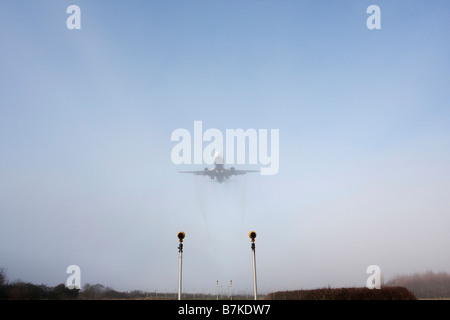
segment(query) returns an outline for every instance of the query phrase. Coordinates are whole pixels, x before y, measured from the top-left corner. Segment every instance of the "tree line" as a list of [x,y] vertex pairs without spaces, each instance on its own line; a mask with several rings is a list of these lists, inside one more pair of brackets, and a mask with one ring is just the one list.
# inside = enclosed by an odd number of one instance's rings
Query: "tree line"
[[406,288],[413,292],[415,296],[419,299],[427,299],[450,298],[450,274],[443,272],[435,273],[431,271],[428,271],[424,273],[415,273],[411,275],[398,275],[393,279],[386,283],[385,282],[385,286],[401,286]]
[[[136,290],[129,292],[125,292],[117,291],[112,288],[99,284],[85,284],[81,289],[69,289],[63,283],[53,287],[42,284],[38,285],[28,282],[19,281],[11,282],[8,281],[4,268],[0,268],[0,300],[57,300],[80,299],[144,299],[148,298],[153,299],[175,299],[175,296],[153,292],[152,293]],[[436,273],[429,271],[424,273],[417,273],[410,275],[398,275],[393,279],[383,284],[383,287],[403,287],[412,292],[417,299],[429,299],[450,298],[450,274],[443,272]],[[197,296],[191,294],[191,296],[184,296],[188,299],[199,299],[203,294],[197,294]],[[207,295],[206,299],[213,299],[213,296]]]

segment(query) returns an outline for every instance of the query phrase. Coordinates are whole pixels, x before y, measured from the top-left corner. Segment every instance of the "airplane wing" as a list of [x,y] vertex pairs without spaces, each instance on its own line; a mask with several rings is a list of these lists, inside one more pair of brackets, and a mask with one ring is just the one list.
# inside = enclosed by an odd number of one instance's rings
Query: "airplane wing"
[[192,171],[178,171],[178,173],[190,173],[195,175],[208,176],[212,179],[216,176],[217,176],[217,172],[213,169],[205,168],[204,170]]
[[178,173],[190,173],[196,175],[208,175],[208,174],[210,170],[203,170],[199,171],[178,171]]
[[251,172],[260,172],[260,170],[237,170],[233,168],[230,168],[225,170],[225,175],[227,176],[238,175],[242,175]]

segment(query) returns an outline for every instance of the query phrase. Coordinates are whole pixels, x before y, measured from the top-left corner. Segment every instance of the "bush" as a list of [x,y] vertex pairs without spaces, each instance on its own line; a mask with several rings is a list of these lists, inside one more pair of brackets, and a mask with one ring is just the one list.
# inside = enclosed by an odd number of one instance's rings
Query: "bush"
[[14,300],[30,300],[51,299],[51,291],[48,287],[41,285],[36,285],[31,283],[23,282],[16,282],[6,286],[7,295],[7,299]]
[[70,289],[63,284],[60,284],[54,288],[53,287],[51,299],[63,299],[65,300],[68,299],[75,299],[79,296],[78,295],[80,289]]
[[270,300],[417,300],[413,293],[406,288],[402,287],[383,287],[380,289],[356,288],[328,288],[309,290],[301,290],[270,293],[266,298]]

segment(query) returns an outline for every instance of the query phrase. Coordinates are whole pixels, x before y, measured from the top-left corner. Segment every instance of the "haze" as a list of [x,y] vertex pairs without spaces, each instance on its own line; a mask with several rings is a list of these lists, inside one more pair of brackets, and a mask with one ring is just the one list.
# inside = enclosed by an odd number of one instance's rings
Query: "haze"
[[[66,8],[75,1],[29,1],[2,0],[0,6],[0,266],[5,268],[9,281],[19,280],[53,286],[67,281],[66,267],[75,264],[81,268],[81,285],[100,283],[118,290],[176,291],[178,279],[178,231],[185,231],[183,263],[183,291],[215,293],[217,280],[224,287],[232,280],[234,292],[252,292],[252,267],[249,231],[257,231],[256,255],[259,292],[264,293],[280,290],[366,285],[368,265],[379,265],[384,279],[427,270],[449,272],[450,180],[450,53],[450,3],[446,1],[142,1],[76,1],[81,11],[81,30],[68,30]],[[246,174],[223,184],[209,182],[207,178],[180,174],[178,170],[201,170],[208,165],[175,165],[171,160],[171,133],[178,128],[192,129],[193,121],[202,121],[204,128],[231,129],[279,129],[279,172],[275,175]],[[381,8],[381,30],[368,30],[366,9],[374,3]],[[234,165],[240,169],[255,169],[254,165]]]

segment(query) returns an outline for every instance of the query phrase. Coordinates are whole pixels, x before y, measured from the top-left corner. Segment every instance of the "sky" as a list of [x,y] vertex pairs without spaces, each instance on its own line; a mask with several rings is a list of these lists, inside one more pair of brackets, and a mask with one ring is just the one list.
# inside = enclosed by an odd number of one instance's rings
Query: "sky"
[[[2,0],[0,6],[0,262],[10,281],[18,280],[52,286],[67,282],[67,266],[78,265],[81,271],[81,285],[99,283],[121,291],[139,290],[176,292],[178,283],[178,231],[185,231],[183,258],[183,291],[216,293],[217,280],[224,291],[232,279],[234,292],[251,293],[253,285],[249,231],[257,231],[256,250],[258,292],[333,287],[366,286],[368,265],[378,265],[385,281],[399,275],[425,271],[450,272],[450,211],[450,90],[450,5],[449,1],[351,0],[333,1],[213,0],[159,1],[89,0]],[[181,170],[202,170],[207,164],[174,164],[170,153],[177,143],[171,140],[172,131],[182,128],[194,134],[194,121],[202,121],[203,131],[213,128],[225,133],[227,129],[279,130],[279,171],[273,175],[248,174],[231,178],[227,183],[210,182],[207,177],[177,173]],[[69,29],[67,8],[74,4],[80,7],[81,29]],[[381,29],[369,29],[367,8],[374,4],[380,7]],[[260,164],[235,164],[236,169],[259,169]]]

